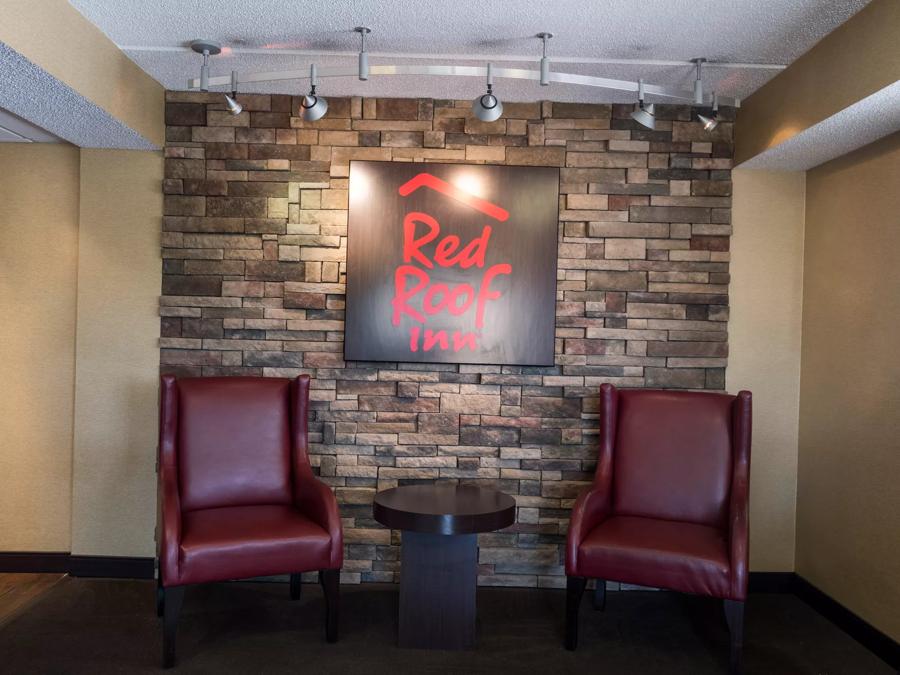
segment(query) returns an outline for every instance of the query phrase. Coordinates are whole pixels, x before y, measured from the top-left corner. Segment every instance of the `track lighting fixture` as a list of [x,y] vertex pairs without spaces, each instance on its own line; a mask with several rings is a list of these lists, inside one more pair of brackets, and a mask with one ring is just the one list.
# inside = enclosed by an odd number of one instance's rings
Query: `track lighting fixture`
[[696,72],[696,76],[693,87],[694,99],[694,105],[702,105],[704,101],[703,98],[703,87],[701,77],[701,65],[706,62],[706,58],[696,58],[691,60],[695,64]]
[[326,114],[328,107],[327,99],[316,95],[317,77],[317,69],[315,64],[311,64],[310,69],[310,93],[302,98],[300,104],[302,114],[302,118],[306,121],[315,121],[322,118]]
[[549,32],[544,32],[536,34],[542,41],[542,57],[540,61],[540,86],[548,86],[550,82],[549,76],[550,72],[550,62],[547,56],[547,46],[548,42],[553,36],[553,34]]
[[372,31],[369,27],[359,26],[353,30],[361,35],[361,45],[358,57],[358,79],[362,81],[368,80],[369,74],[369,68],[368,53],[366,50],[366,35]]
[[221,51],[221,45],[213,41],[202,39],[191,41],[190,46],[193,51],[202,54],[203,58],[200,75],[200,81],[199,90],[207,93],[209,85],[209,70],[208,57],[211,55],[218,55]]
[[231,77],[231,95],[225,94],[225,100],[227,109],[232,115],[237,116],[242,112],[243,108],[236,100],[237,94],[237,72],[232,70]]
[[698,113],[698,119],[703,125],[704,131],[711,132],[717,127],[719,121],[718,118],[718,98],[716,93],[714,91],[712,102],[712,111],[710,116],[705,116]]
[[496,121],[501,117],[503,108],[501,101],[492,92],[493,83],[492,68],[492,63],[487,63],[487,93],[473,100],[472,108],[474,115],[480,120],[486,122]]
[[[542,42],[542,53],[538,69],[478,67],[442,64],[422,63],[370,65],[367,47],[367,37],[371,30],[364,26],[358,26],[352,30],[360,35],[360,47],[357,66],[332,66],[322,69],[322,77],[355,77],[364,82],[373,76],[482,77],[487,74],[487,93],[473,101],[473,114],[479,119],[492,122],[502,116],[502,104],[493,92],[493,74],[500,78],[537,81],[544,87],[552,82],[601,89],[634,93],[635,81],[551,70],[551,63],[547,53],[549,40],[554,36],[550,32],[541,32],[536,35]],[[715,101],[705,100],[701,66],[708,61],[704,58],[694,58],[690,62],[696,73],[692,89],[672,88],[638,82],[638,100],[630,117],[650,129],[654,128],[654,106],[645,102],[644,93],[674,101],[689,103],[699,107],[713,105],[712,116],[701,116],[701,120],[708,130],[715,128],[717,104],[740,107],[739,98],[718,96]],[[208,57],[222,52],[221,45],[201,38],[190,43],[191,49],[203,56],[200,77],[188,79],[187,88],[207,92],[211,86],[223,89],[231,83],[230,94],[225,96],[226,108],[235,115],[241,112],[236,96],[238,75],[210,77]],[[301,98],[300,115],[307,121],[319,120],[327,113],[327,100],[316,95],[317,73],[314,63],[310,69],[310,93]],[[250,92],[256,83],[297,80],[305,77],[305,70],[289,69],[284,71],[241,74],[240,85]],[[717,62],[716,67],[748,67],[748,64],[734,64]],[[764,64],[749,64],[752,68],[778,68]],[[645,65],[660,65],[649,61]]]
[[645,105],[644,98],[644,80],[640,79],[638,83],[638,101],[630,115],[631,118],[642,125],[652,130],[655,129],[655,111],[653,103]]

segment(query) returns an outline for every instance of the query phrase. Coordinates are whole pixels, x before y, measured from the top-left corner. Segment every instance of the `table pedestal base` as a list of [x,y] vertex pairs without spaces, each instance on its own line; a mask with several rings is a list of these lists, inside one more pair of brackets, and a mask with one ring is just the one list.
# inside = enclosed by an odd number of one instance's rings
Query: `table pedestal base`
[[477,534],[441,535],[402,531],[399,621],[399,643],[401,647],[457,650],[474,648],[475,642],[476,593],[477,575]]

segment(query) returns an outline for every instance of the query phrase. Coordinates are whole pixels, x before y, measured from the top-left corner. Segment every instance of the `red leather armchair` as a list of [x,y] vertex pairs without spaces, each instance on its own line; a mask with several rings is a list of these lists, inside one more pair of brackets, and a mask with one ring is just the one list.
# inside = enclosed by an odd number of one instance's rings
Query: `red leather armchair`
[[163,663],[167,667],[174,664],[176,624],[186,585],[268,575],[290,574],[292,599],[300,598],[300,573],[317,569],[326,597],[326,637],[330,643],[337,639],[338,593],[339,573],[343,559],[342,530],[336,500],[330,488],[314,477],[307,454],[309,376],[303,375],[295,379],[246,377],[183,378],[165,375],[161,379],[159,460],[159,546],[158,613],[164,617]]
[[748,582],[748,495],[751,436],[751,393],[743,390],[736,396],[714,393],[649,390],[621,390],[606,383],[601,386],[600,407],[601,430],[598,463],[592,487],[578,498],[573,508],[566,547],[567,601],[566,648],[576,649],[579,605],[588,577],[597,579],[595,608],[604,608],[606,580],[657,587],[722,598],[731,634],[731,669],[739,669],[743,627],[743,608]]

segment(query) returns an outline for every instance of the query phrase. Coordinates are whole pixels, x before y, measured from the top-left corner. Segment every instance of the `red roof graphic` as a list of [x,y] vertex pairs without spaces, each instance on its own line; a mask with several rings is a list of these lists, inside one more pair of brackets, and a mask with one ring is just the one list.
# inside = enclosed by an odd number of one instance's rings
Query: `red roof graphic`
[[509,217],[509,212],[501,207],[478,197],[442,180],[431,174],[424,172],[419,174],[401,186],[398,191],[401,196],[407,196],[421,187],[427,187],[468,205],[501,222],[505,222]]

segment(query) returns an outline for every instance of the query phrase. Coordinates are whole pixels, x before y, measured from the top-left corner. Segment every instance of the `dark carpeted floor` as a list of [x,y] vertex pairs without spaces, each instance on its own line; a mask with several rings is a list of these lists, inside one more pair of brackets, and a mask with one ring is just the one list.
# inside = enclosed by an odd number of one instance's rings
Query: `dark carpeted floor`
[[[594,612],[587,593],[582,606],[580,646],[575,654],[562,649],[564,591],[479,588],[478,647],[470,652],[403,650],[396,647],[397,587],[384,585],[342,586],[340,642],[328,645],[323,638],[324,602],[318,586],[304,585],[302,600],[291,603],[285,583],[228,583],[188,589],[179,628],[177,673],[305,673],[378,674],[495,673],[698,674],[727,672],[727,634],[719,602],[669,593],[630,591],[609,594],[606,612]],[[161,633],[154,606],[154,581],[102,580],[65,578],[24,613],[0,629],[0,673],[159,673]],[[756,594],[747,603],[744,673],[868,674],[893,673],[889,666],[792,595]]]

